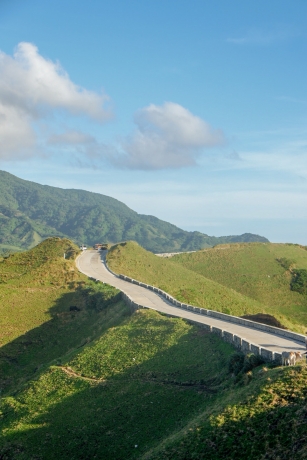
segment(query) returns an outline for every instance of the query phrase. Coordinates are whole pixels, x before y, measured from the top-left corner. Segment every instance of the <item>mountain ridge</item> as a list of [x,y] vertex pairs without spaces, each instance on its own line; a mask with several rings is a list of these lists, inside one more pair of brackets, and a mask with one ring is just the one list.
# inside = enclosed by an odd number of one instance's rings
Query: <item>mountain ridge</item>
[[154,216],[139,214],[117,199],[97,193],[76,189],[64,189],[21,179],[5,171],[0,171],[0,252],[29,249],[48,237],[53,236],[67,237],[76,242],[92,245],[98,242],[106,242],[113,243],[129,240],[135,240],[146,249],[153,252],[176,252],[201,249],[223,243],[236,242],[249,242],[253,241],[268,242],[266,238],[249,233],[220,237],[209,236],[200,232],[187,232],[168,222],[161,220]]

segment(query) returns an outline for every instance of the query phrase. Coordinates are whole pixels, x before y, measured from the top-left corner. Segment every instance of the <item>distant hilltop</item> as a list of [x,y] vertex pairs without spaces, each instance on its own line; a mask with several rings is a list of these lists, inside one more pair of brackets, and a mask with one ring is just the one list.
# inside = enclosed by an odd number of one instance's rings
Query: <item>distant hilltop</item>
[[228,236],[216,237],[198,232],[188,232],[153,216],[138,214],[123,203],[113,198],[103,195],[82,190],[57,188],[24,180],[4,171],[0,171],[0,249],[2,253],[29,249],[48,237],[53,236],[68,237],[77,243],[91,246],[102,241],[106,243],[114,243],[122,241],[134,240],[146,249],[156,253],[192,251],[214,246],[218,244],[242,242],[269,242],[267,238],[249,233],[237,236]]

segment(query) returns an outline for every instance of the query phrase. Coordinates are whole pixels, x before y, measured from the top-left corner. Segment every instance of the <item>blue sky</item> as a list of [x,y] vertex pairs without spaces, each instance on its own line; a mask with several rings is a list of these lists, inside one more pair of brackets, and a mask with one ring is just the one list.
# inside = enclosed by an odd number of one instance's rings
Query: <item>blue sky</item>
[[196,230],[215,236],[252,232],[265,236],[273,242],[307,243],[307,2],[303,0],[288,1],[170,0],[89,1],[56,0],[52,2],[11,0],[0,0],[0,168],[27,180],[64,188],[78,188],[108,195],[118,199],[139,213],[153,215],[187,230]]

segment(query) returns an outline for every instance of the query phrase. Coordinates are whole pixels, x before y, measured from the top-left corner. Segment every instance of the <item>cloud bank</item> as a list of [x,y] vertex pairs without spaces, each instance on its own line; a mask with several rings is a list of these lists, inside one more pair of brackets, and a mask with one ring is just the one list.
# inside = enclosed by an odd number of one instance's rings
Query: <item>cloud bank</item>
[[41,120],[54,111],[60,109],[65,111],[72,115],[84,115],[99,122],[109,119],[112,114],[104,107],[108,99],[106,95],[96,93],[85,89],[72,82],[67,74],[58,62],[54,63],[40,55],[36,46],[30,43],[23,42],[18,44],[13,57],[0,52],[0,158],[7,160],[32,156],[36,140],[35,123]]
[[136,129],[132,135],[121,140],[117,146],[106,145],[96,140],[96,138],[80,131],[70,131],[51,136],[48,140],[49,146],[58,146],[68,151],[73,151],[78,159],[78,164],[95,167],[100,167],[102,163],[106,161],[119,169],[148,170],[175,169],[195,165],[197,158],[205,148],[213,147],[224,143],[224,134],[219,130],[215,130],[207,123],[180,105],[171,102],[167,102],[161,106],[152,104],[138,111],[134,118]]
[[97,122],[101,123],[110,118],[111,114],[105,107],[108,100],[108,96],[90,91],[75,84],[58,62],[54,62],[40,55],[38,49],[34,44],[22,42],[18,45],[12,57],[0,51],[0,159],[5,160],[26,159],[35,155],[45,156],[49,154],[64,154],[73,158],[81,165],[98,167],[107,162],[118,168],[141,170],[173,169],[196,165],[197,159],[204,150],[225,143],[222,131],[214,129],[206,122],[180,105],[173,102],[166,102],[160,106],[152,104],[136,112],[134,119],[136,129],[130,136],[120,139],[117,145],[106,145],[92,135],[77,129],[67,128],[65,132],[57,123],[56,112],[66,116],[85,116]]
[[138,111],[135,116],[134,120],[137,127],[135,133],[129,138],[122,141],[121,145],[122,153],[116,160],[117,165],[132,169],[156,169],[179,168],[196,164],[196,159],[203,149],[223,144],[225,139],[222,131],[213,129],[210,125],[200,118],[194,115],[188,110],[180,105],[172,102],[167,102],[160,106],[152,104]]

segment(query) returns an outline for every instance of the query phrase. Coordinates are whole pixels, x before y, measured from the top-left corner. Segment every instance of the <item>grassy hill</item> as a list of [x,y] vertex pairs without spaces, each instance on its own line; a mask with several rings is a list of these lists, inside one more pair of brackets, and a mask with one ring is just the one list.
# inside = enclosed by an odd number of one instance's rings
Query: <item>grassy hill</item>
[[[74,259],[79,250],[72,242],[66,239],[50,238],[28,252],[14,254],[0,261],[0,388],[3,390],[20,381],[26,380],[28,375],[33,376],[43,364],[55,359],[72,348],[90,340],[94,324],[98,329],[99,317],[105,313],[100,313],[109,302],[117,299],[118,291],[105,285],[94,283],[78,272],[75,266]],[[80,311],[70,313],[70,306],[77,306]]]
[[243,312],[258,312],[261,307],[260,303],[216,282],[212,281],[177,264],[172,262],[173,259],[161,258],[149,252],[134,242],[128,242],[113,246],[108,253],[107,260],[110,267],[117,273],[123,273],[133,278],[155,286],[169,293],[178,300],[205,308],[220,311],[229,314],[238,315]]
[[289,459],[302,460],[307,458],[306,409],[306,397],[307,369],[305,364],[294,368],[261,369],[257,368],[244,374],[242,386],[235,386],[220,395],[220,400],[211,408],[198,417],[184,429],[165,440],[156,448],[150,451],[140,458],[150,460],[184,460],[189,459],[212,460],[219,460],[224,458],[228,460],[264,460]]
[[307,375],[305,363],[292,368],[270,368],[259,362],[253,355],[244,358],[216,336],[180,319],[169,318],[154,311],[144,310],[133,313],[121,302],[116,290],[107,285],[89,280],[75,270],[74,259],[79,249],[67,239],[50,238],[28,252],[13,255],[0,261],[1,282],[0,286],[2,331],[0,354],[1,393],[0,410],[0,458],[5,460],[52,459],[172,459],[247,459],[306,458],[306,432],[305,428]]
[[79,244],[93,245],[98,242],[106,242],[115,243],[121,241],[134,240],[150,251],[157,252],[164,252],[193,250],[233,241],[267,241],[265,238],[248,233],[238,236],[213,237],[197,232],[187,232],[167,222],[160,220],[153,216],[141,215],[132,210],[116,199],[96,193],[87,192],[82,190],[66,190],[54,187],[46,186],[20,179],[4,171],[0,171],[0,252],[11,252],[29,249],[48,237],[53,236],[67,237]]
[[223,245],[207,250],[194,253],[177,255],[172,258],[172,262],[225,286],[234,289],[244,295],[256,300],[264,305],[266,312],[276,316],[281,315],[290,318],[293,323],[301,324],[307,329],[307,296],[290,288],[295,270],[307,270],[307,248],[302,246],[290,244],[252,243],[250,244],[241,244]]
[[280,245],[255,243],[247,244],[228,245],[194,253],[177,255],[171,258],[160,258],[146,251],[134,242],[129,242],[114,246],[108,254],[108,262],[111,268],[117,273],[122,273],[146,283],[154,285],[170,293],[178,300],[205,308],[211,309],[238,316],[249,315],[263,313],[272,315],[285,327],[305,334],[307,327],[307,296],[290,290],[291,276],[289,270],[284,268],[285,261],[296,260],[296,267],[301,268],[307,267],[307,251],[297,245]]

